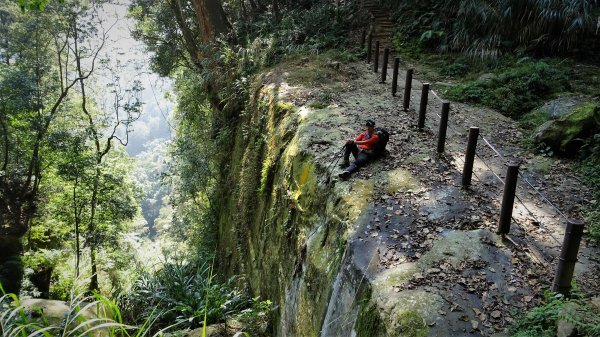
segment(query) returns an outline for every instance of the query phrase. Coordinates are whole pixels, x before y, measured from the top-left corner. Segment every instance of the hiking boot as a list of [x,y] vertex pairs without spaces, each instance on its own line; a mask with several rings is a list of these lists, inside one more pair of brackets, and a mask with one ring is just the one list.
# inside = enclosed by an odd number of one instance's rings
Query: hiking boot
[[344,171],[338,175],[340,179],[345,180],[347,180],[351,175],[352,174],[348,171]]
[[339,163],[339,168],[344,169],[348,167],[349,165],[350,167],[350,163],[348,162],[344,162],[340,164]]

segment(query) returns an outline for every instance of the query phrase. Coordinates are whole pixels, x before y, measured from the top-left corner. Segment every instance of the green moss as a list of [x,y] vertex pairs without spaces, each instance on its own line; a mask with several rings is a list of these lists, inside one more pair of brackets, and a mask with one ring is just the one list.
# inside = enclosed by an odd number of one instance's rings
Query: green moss
[[536,156],[529,161],[529,168],[530,170],[539,174],[547,174],[552,166],[554,162],[554,159],[550,157],[542,156]]
[[394,193],[398,191],[403,191],[414,190],[418,184],[418,180],[412,175],[410,171],[400,168],[385,172],[381,175],[377,177],[378,183],[383,184],[385,191],[390,194]]
[[541,125],[545,122],[549,120],[550,116],[546,113],[538,109],[537,109],[525,114],[519,119],[519,123],[522,128],[531,130],[536,128]]
[[285,62],[277,67],[287,70],[288,76],[288,80],[291,85],[304,85],[308,86],[325,85],[330,85],[341,81],[345,75],[338,69],[332,65],[332,61],[337,61],[346,62],[346,56],[342,57],[341,54],[335,54],[329,53],[307,57],[297,58]]
[[493,77],[471,81],[447,89],[446,94],[452,99],[463,102],[483,105],[494,109],[507,116],[518,117],[530,111],[541,103],[545,99],[549,98],[556,93],[568,90],[569,86],[568,78],[565,71],[542,61],[528,61],[526,62],[518,63],[511,67],[505,68],[500,71]]
[[316,109],[322,109],[326,108],[329,104],[325,102],[320,101],[316,101],[309,104],[309,107]]
[[419,314],[413,311],[403,311],[398,316],[398,327],[396,331],[390,337],[422,337],[427,336],[428,328],[423,319]]
[[535,141],[540,144],[551,147],[555,151],[561,152],[569,154],[574,154],[584,143],[583,139],[591,136],[600,129],[600,106],[592,101],[581,105],[573,109],[571,113],[563,116],[559,119],[548,122],[541,126],[535,137]]
[[316,109],[322,109],[328,107],[333,101],[333,92],[329,90],[324,89],[319,92],[316,97],[314,101],[309,104],[310,107]]
[[349,218],[354,219],[365,210],[373,197],[374,193],[374,184],[372,180],[355,179],[352,184],[349,193],[344,194],[343,198],[349,210]]
[[593,120],[596,120],[596,125],[600,125],[600,108],[597,104],[592,102],[588,102],[581,105],[577,107],[573,110],[573,114],[561,118],[561,120],[566,122],[568,118],[568,123],[566,123],[564,132],[565,138],[561,144],[563,147],[574,138],[578,136],[582,131],[582,129],[586,126],[582,124],[586,124]]
[[291,113],[295,111],[295,107],[292,103],[276,102],[273,106],[273,111],[272,115],[274,118],[278,118],[289,113]]
[[266,158],[263,162],[261,173],[261,177],[260,184],[259,192],[263,193],[265,190],[267,183],[270,171],[272,167],[272,159],[270,158]]
[[374,337],[376,333],[380,333],[385,328],[383,324],[377,306],[374,304],[370,304],[367,300],[361,304],[360,309],[355,325],[356,335],[358,337]]

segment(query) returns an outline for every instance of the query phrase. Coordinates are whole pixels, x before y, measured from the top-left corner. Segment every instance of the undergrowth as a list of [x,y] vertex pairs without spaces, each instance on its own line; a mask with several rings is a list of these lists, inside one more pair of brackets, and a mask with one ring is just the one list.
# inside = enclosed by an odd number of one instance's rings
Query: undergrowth
[[582,149],[584,153],[584,158],[581,162],[579,169],[580,176],[585,179],[593,194],[593,200],[584,210],[584,216],[590,238],[596,243],[600,245],[600,132],[587,141]]
[[597,308],[592,307],[584,297],[576,291],[572,291],[572,298],[568,299],[559,294],[551,293],[546,293],[543,303],[538,307],[533,309],[515,323],[511,329],[511,337],[554,337],[557,333],[557,323],[560,321],[566,321],[573,325],[577,332],[577,336],[595,337],[600,336],[600,316]]
[[458,101],[491,107],[505,115],[515,118],[519,117],[530,111],[557,93],[570,90],[568,78],[564,72],[541,60],[528,60],[511,67],[503,69],[488,77],[471,81],[448,88],[445,92],[449,98]]
[[204,265],[199,266],[193,263],[176,262],[165,264],[161,270],[153,274],[142,274],[136,281],[134,288],[124,295],[116,302],[99,294],[88,295],[84,292],[80,292],[81,286],[74,284],[66,304],[68,308],[62,313],[52,310],[52,316],[46,316],[43,310],[23,305],[17,295],[5,292],[0,283],[0,335],[4,337],[32,337],[36,336],[55,337],[75,336],[80,337],[96,336],[119,337],[164,336],[166,332],[172,333],[232,320],[238,322],[235,329],[243,329],[245,335],[261,337],[270,335],[269,314],[274,307],[270,301],[261,301],[257,298],[251,298],[235,288],[231,282],[217,282],[213,275],[212,270]]
[[198,328],[206,324],[222,323],[232,319],[242,322],[244,331],[250,332],[254,336],[263,336],[268,332],[269,324],[268,315],[273,306],[269,300],[261,301],[257,298],[252,298],[242,291],[237,290],[234,284],[237,279],[233,278],[225,282],[219,282],[212,272],[210,265],[197,262],[175,259],[164,264],[160,270],[150,273],[142,271],[130,291],[122,295],[118,302],[125,314],[125,320],[139,325],[154,316],[154,330],[161,329],[174,323],[180,328]]

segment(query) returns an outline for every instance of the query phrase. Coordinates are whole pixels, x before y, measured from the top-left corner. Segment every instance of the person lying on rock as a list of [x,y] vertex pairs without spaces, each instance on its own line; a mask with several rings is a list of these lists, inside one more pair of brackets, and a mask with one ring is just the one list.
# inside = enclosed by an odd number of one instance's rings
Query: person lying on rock
[[[361,133],[354,139],[350,139],[346,141],[344,157],[344,161],[340,166],[346,169],[338,175],[341,179],[345,180],[349,178],[351,174],[355,172],[375,157],[375,145],[379,142],[379,138],[375,131],[375,122],[370,119],[365,122],[366,131]],[[350,164],[349,157],[351,153],[355,159],[352,164]]]

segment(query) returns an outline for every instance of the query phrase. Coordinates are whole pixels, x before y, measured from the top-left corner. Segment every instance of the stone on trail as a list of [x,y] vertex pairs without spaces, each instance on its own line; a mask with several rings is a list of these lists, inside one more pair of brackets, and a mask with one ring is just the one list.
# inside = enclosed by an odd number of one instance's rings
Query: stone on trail
[[548,121],[538,127],[534,133],[534,138],[536,143],[548,146],[557,152],[570,155],[574,155],[579,148],[583,145],[583,139],[592,135],[600,130],[600,104],[589,102],[575,107],[568,113],[558,119]]

